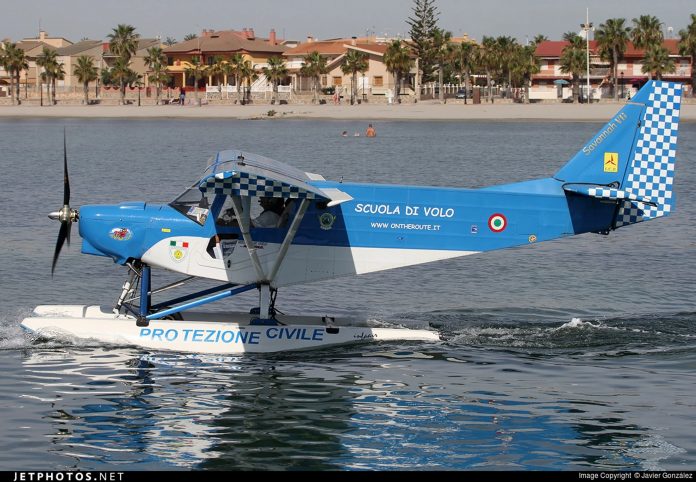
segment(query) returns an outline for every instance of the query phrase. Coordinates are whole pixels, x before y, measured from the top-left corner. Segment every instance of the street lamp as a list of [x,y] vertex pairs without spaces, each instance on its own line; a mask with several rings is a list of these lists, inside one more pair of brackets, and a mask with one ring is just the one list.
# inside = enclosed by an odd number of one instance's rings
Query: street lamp
[[589,104],[591,99],[590,98],[590,67],[589,44],[589,31],[593,28],[593,24],[589,22],[589,7],[587,10],[586,22],[580,25],[585,33],[586,43],[586,71],[587,93],[587,103]]
[[621,97],[623,100],[624,96],[624,72],[622,71],[620,75],[621,75]]

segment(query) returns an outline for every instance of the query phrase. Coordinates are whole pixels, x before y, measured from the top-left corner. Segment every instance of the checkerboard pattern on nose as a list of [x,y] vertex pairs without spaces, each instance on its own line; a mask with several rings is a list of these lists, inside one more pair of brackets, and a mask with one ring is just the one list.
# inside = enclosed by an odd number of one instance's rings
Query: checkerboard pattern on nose
[[229,177],[222,178],[217,176],[207,178],[200,186],[201,190],[210,193],[232,195],[262,197],[271,197],[301,199],[305,198],[310,199],[315,199],[315,193],[306,190],[299,187],[245,172],[235,173]]
[[616,227],[627,225],[669,214],[674,204],[672,189],[676,156],[677,135],[682,85],[668,82],[655,82],[654,89],[650,95],[631,164],[623,188],[628,192],[633,193],[640,197],[646,197],[655,202],[657,206],[651,206],[640,202],[624,201],[619,209],[616,221]]

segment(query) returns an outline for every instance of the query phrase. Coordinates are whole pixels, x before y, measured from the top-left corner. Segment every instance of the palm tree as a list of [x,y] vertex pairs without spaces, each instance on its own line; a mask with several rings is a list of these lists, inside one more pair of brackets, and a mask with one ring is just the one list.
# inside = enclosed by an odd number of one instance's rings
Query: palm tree
[[650,45],[645,54],[641,71],[648,74],[651,80],[654,72],[656,79],[662,80],[663,74],[673,73],[677,70],[674,61],[669,56],[669,51],[661,45]]
[[491,103],[493,102],[491,77],[497,73],[499,62],[499,55],[495,38],[487,36],[483,36],[481,47],[481,57],[480,55],[481,66],[485,69],[486,75],[486,82],[488,99]]
[[51,81],[53,104],[57,103],[56,96],[56,80],[64,80],[65,76],[64,65],[63,63],[55,63],[52,67],[51,77]]
[[[136,52],[140,36],[135,31],[135,27],[125,24],[120,24],[114,29],[112,33],[107,36],[109,39],[109,47],[111,51],[117,58],[123,60],[119,68],[123,74],[123,68],[127,69],[130,63],[131,58]],[[125,89],[126,85],[124,76],[120,76],[120,104],[125,104]]]
[[0,57],[0,63],[8,73],[10,78],[10,94],[13,104],[21,104],[20,97],[20,75],[22,70],[28,69],[28,60],[24,51],[17,47],[16,43],[5,42]]
[[582,73],[586,71],[587,63],[584,41],[583,38],[574,32],[568,32],[563,35],[563,39],[569,44],[563,49],[560,60],[561,72],[571,74],[572,78],[573,102],[577,103],[579,99],[579,83]]
[[168,36],[167,36],[163,43],[167,46],[172,46],[176,44],[177,42],[175,38]]
[[508,98],[512,80],[512,70],[511,68],[514,63],[513,60],[518,50],[517,48],[519,45],[515,39],[509,36],[500,36],[495,39],[495,46],[497,65],[496,70],[500,76],[499,83],[506,82],[507,86]]
[[540,71],[540,59],[535,55],[536,45],[532,44],[526,46],[522,46],[517,44],[514,48],[514,55],[512,63],[513,67],[510,72],[515,76],[520,78],[524,86],[525,93],[524,102],[529,104],[529,92],[532,76]]
[[318,51],[314,51],[304,57],[304,61],[300,70],[301,75],[312,78],[313,84],[313,88],[314,92],[313,103],[318,103],[319,97],[319,86],[320,76],[328,72],[327,65],[327,59],[321,55]]
[[188,33],[190,34],[185,35],[183,40],[186,41],[192,40],[198,38],[197,34],[193,33]]
[[434,30],[433,39],[433,44],[434,58],[436,59],[438,66],[439,101],[444,103],[444,94],[443,81],[445,64],[452,55],[452,49],[450,43],[452,35],[451,32],[438,28]]
[[245,61],[243,55],[240,53],[235,53],[230,59],[230,71],[234,74],[237,93],[237,103],[242,103],[241,94],[242,74],[244,62]]
[[408,74],[413,66],[413,62],[410,49],[400,40],[394,40],[389,45],[384,55],[384,62],[387,69],[394,76],[395,82],[395,94],[398,103],[401,103],[400,93],[401,89],[401,84],[403,80]]
[[258,72],[254,68],[252,63],[250,60],[246,60],[242,63],[240,71],[241,75],[240,75],[242,82],[246,84],[245,90],[244,103],[249,103],[251,99],[251,87],[252,83],[258,79]]
[[273,86],[273,96],[270,103],[274,104],[276,100],[278,83],[287,76],[288,70],[282,58],[277,56],[268,58],[268,66],[263,68],[263,72],[267,79],[271,81]]
[[161,89],[162,85],[169,80],[169,76],[166,71],[167,58],[161,47],[155,46],[147,50],[147,54],[144,58],[144,64],[153,72],[148,77],[149,81],[155,84],[156,92],[156,105],[160,105]]
[[621,18],[607,19],[604,24],[600,24],[595,36],[599,46],[600,52],[600,56],[604,59],[609,61],[612,69],[613,85],[613,94],[614,100],[618,100],[618,64],[626,49],[626,44],[629,38],[630,28],[624,26],[625,19]]
[[357,93],[357,73],[359,72],[364,73],[369,69],[368,56],[363,52],[351,49],[345,55],[341,64],[341,69],[344,74],[351,74],[351,105],[355,104],[355,100]]
[[198,104],[198,84],[199,80],[205,76],[207,69],[205,65],[201,64],[200,60],[198,56],[193,56],[189,62],[189,67],[185,68],[185,73],[186,77],[194,77],[194,95],[196,104]]
[[36,63],[39,67],[42,67],[44,71],[40,77],[41,81],[45,81],[47,84],[47,100],[50,104],[54,104],[54,99],[51,98],[50,90],[50,86],[52,82],[53,76],[57,66],[57,54],[55,50],[51,50],[46,46],[44,46],[41,53],[37,56]]
[[459,73],[460,79],[464,85],[464,89],[468,91],[472,72],[477,65],[477,61],[479,52],[478,45],[472,42],[463,42],[457,46],[454,57],[454,64]]
[[97,69],[94,65],[94,58],[85,55],[83,55],[77,58],[77,64],[74,66],[73,73],[83,85],[84,101],[85,105],[89,105],[88,92],[89,83],[97,79],[98,75]]
[[125,89],[128,84],[132,82],[137,75],[129,66],[130,62],[124,58],[117,58],[113,66],[110,71],[111,81],[117,83],[120,87],[120,104],[125,105]]
[[533,38],[532,42],[535,46],[542,42],[550,40],[548,38],[548,37],[542,34],[538,34]]
[[646,50],[653,45],[661,45],[664,39],[663,33],[661,28],[662,24],[657,17],[649,15],[642,15],[638,18],[633,18],[632,21],[634,26],[630,33],[631,40],[636,48],[642,50]]
[[690,57],[691,63],[691,93],[692,97],[696,96],[696,68],[693,67],[696,65],[696,14],[691,14],[691,22],[686,28],[679,31],[680,38],[679,47],[679,51],[680,55]]

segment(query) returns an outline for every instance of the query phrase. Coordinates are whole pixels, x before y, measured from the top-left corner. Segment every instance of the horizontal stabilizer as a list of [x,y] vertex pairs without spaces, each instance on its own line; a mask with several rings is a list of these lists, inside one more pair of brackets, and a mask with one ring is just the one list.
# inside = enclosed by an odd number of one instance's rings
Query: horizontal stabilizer
[[603,185],[583,184],[565,184],[563,187],[564,191],[603,200],[618,202],[623,201],[631,201],[638,202],[657,207],[656,203],[647,197],[623,190]]
[[353,197],[346,193],[338,189],[334,188],[322,188],[321,191],[324,195],[330,199],[328,206],[331,207],[347,201],[353,200]]

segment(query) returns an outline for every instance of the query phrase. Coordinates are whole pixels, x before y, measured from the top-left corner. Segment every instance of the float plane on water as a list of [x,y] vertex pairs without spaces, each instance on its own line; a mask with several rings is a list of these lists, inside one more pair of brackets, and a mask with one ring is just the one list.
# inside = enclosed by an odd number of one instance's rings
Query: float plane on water
[[[285,316],[274,308],[278,289],[289,285],[373,272],[535,243],[589,232],[606,234],[618,228],[672,214],[675,204],[673,190],[681,85],[651,80],[560,170],[548,178],[477,189],[470,189],[336,182],[254,154],[232,150],[220,151],[198,181],[170,204],[160,205],[139,202],[71,208],[66,153],[64,161],[64,207],[49,216],[61,223],[53,260],[53,269],[73,223],[78,221],[83,253],[107,257],[126,268],[128,277],[114,306],[51,305],[37,307],[21,326],[42,336],[67,336],[156,349],[201,353],[269,352],[315,348],[352,342],[403,340],[436,341],[440,337],[434,330],[356,325],[329,317]],[[259,305],[245,313],[197,312],[196,307],[251,290],[258,291]],[[220,281],[218,286],[168,300],[155,300],[164,290],[198,278]],[[154,267],[186,276],[178,282],[154,290],[151,286],[151,271]],[[255,197],[277,212],[254,217]]]

